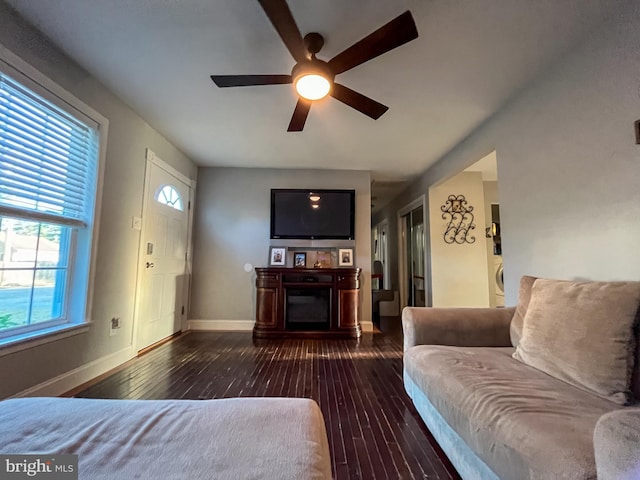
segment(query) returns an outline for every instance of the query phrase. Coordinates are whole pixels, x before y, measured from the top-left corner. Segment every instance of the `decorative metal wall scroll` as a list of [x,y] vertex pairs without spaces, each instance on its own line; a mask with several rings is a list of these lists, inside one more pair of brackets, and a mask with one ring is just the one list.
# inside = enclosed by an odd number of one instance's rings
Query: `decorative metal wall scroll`
[[446,229],[444,235],[444,242],[448,244],[458,243],[456,244],[473,243],[476,241],[475,236],[470,235],[471,231],[477,226],[473,223],[474,219],[473,211],[474,207],[468,205],[464,195],[449,195],[445,204],[441,206],[442,218],[447,221]]

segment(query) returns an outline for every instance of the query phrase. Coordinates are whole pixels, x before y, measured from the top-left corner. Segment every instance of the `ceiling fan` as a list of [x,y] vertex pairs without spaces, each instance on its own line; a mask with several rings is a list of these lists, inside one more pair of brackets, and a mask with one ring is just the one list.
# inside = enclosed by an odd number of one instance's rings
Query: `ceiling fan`
[[258,0],[263,9],[296,62],[290,75],[212,75],[211,78],[218,87],[234,87],[293,83],[299,96],[287,131],[302,131],[313,101],[321,99],[328,95],[359,111],[373,119],[377,119],[388,110],[388,107],[349,88],[334,81],[335,76],[419,37],[412,14],[408,10],[326,62],[315,57],[324,44],[324,38],[318,33],[313,32],[306,35],[303,39],[290,10],[285,0]]

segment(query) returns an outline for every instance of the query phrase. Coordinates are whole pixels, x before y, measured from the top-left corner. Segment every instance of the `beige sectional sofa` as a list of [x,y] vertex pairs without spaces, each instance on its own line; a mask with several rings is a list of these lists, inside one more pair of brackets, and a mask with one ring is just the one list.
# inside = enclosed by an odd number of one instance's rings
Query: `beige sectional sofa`
[[403,311],[405,387],[425,423],[463,478],[471,480],[490,479],[640,479],[640,406],[633,398],[639,398],[638,321],[640,298],[640,282],[573,282],[522,277],[517,307],[500,309],[478,308],[407,308]]

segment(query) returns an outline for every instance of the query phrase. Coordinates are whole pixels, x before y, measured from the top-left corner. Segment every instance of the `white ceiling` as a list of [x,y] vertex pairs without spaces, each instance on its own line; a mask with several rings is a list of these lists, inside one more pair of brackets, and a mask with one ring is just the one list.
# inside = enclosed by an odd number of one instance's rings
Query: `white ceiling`
[[371,170],[378,185],[406,180],[424,171],[501,107],[511,97],[579,41],[624,0],[322,0],[289,0],[289,5],[303,35],[313,30],[325,35],[325,46],[318,56],[327,60],[409,8],[413,12],[420,38],[337,77],[341,83],[391,107],[377,122],[330,98],[313,105],[303,133],[285,132],[296,101],[291,85],[218,89],[209,78],[213,74],[289,73],[294,62],[256,0],[4,0],[136,110],[153,126],[201,166],[352,169]]

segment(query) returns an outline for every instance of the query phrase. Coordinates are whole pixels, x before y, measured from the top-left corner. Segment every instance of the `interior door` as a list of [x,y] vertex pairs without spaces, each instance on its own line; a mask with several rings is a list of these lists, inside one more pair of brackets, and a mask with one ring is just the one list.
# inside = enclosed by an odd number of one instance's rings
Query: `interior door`
[[148,162],[149,173],[148,188],[146,189],[142,236],[142,282],[140,292],[140,305],[138,319],[137,349],[141,350],[179,331],[186,303],[187,259],[189,216],[188,211],[190,190],[190,186],[180,179],[154,162]]

